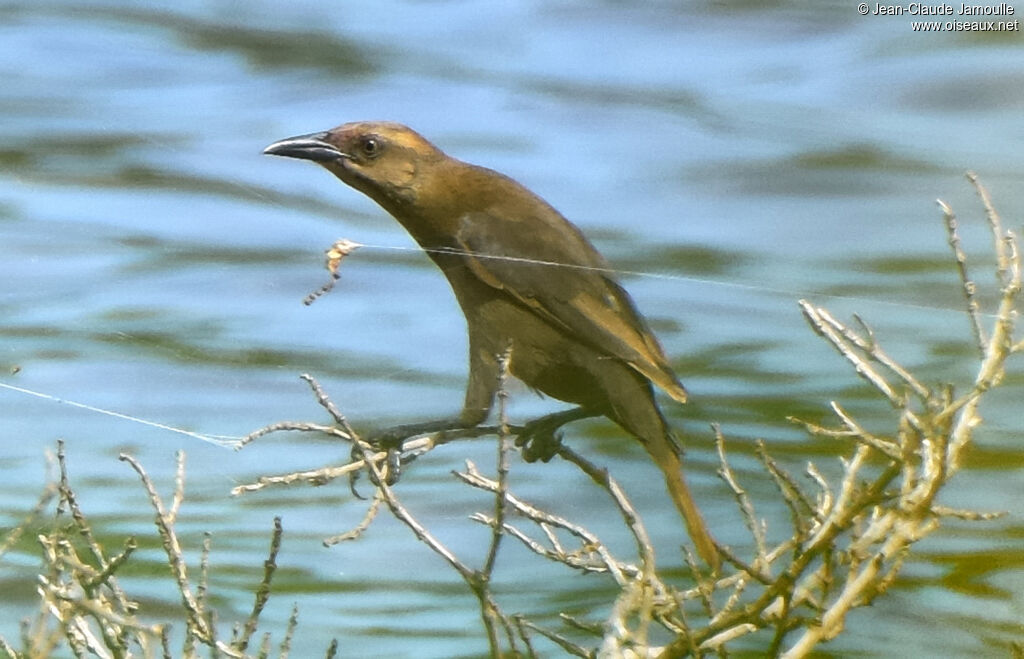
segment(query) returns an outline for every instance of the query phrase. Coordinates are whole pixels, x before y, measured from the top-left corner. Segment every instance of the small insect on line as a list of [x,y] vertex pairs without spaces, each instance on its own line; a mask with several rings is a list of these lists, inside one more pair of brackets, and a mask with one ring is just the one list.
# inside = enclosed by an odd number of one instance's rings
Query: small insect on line
[[318,298],[332,290],[336,282],[340,277],[339,268],[342,260],[358,248],[365,245],[346,239],[340,239],[333,244],[325,253],[326,257],[326,267],[331,274],[331,279],[317,290],[304,297],[303,304],[308,306],[315,302]]

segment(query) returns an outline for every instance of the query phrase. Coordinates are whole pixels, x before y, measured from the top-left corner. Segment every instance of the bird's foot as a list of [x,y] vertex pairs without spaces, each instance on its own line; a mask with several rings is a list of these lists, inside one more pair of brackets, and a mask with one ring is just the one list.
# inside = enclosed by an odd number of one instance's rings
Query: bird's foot
[[[383,472],[385,483],[390,486],[398,482],[403,464],[415,459],[415,455],[403,457],[402,448],[405,441],[410,438],[432,433],[466,429],[466,424],[457,419],[443,419],[418,423],[397,425],[377,431],[369,436],[366,440],[375,450],[387,452],[387,458]],[[353,472],[349,478],[350,491],[358,498],[364,499],[355,488],[360,472]],[[354,446],[351,455],[353,461],[362,460],[362,453]],[[370,479],[375,479],[370,471]]]
[[522,426],[517,434],[516,445],[523,448],[522,455],[527,462],[534,462],[538,460],[546,463],[558,453],[562,445],[562,433],[558,430],[566,424],[576,420],[598,415],[597,411],[593,412],[582,407],[572,409],[547,415],[528,422]]
[[[381,470],[386,485],[393,486],[398,482],[403,464],[402,454],[399,448],[386,448],[387,458]],[[357,488],[357,483],[362,473],[362,469],[349,473],[349,485],[351,493],[358,499],[364,500],[367,498],[360,494]],[[353,446],[350,455],[351,462],[355,462],[363,459],[363,455],[357,446]],[[372,470],[366,469],[373,486],[379,486],[379,481]]]
[[558,431],[558,426],[553,427],[541,425],[531,428],[528,423],[517,436],[516,445],[522,448],[522,456],[526,462],[531,463],[539,461],[547,463],[557,454],[562,445],[562,433]]

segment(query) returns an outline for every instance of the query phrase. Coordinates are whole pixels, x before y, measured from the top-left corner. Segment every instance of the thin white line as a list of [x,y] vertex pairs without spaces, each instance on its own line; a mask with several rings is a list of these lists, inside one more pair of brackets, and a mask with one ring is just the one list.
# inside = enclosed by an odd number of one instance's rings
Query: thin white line
[[[601,267],[562,263],[522,257],[483,254],[455,249],[359,244],[362,248],[384,250],[462,255],[482,259],[499,260],[557,267],[571,268],[620,275],[679,281],[781,295],[789,295],[795,299],[809,297],[860,302],[909,309],[929,311],[940,311],[949,313],[966,314],[966,310],[942,306],[901,302],[860,296],[833,294],[815,291],[802,291],[695,277],[684,275],[627,270],[620,270],[608,267]],[[996,319],[995,313],[980,313],[984,317]]]
[[65,404],[78,408],[121,419],[192,437],[215,445],[227,448],[236,448],[242,437],[221,435],[206,435],[147,420],[118,412],[101,408],[8,384],[0,383],[0,387],[54,402]]

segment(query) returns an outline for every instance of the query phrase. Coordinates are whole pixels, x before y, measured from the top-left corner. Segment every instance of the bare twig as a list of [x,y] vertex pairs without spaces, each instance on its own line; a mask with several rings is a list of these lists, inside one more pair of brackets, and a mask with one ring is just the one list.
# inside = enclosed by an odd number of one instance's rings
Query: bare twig
[[712,428],[715,438],[715,442],[720,464],[719,475],[731,489],[737,501],[741,515],[754,540],[755,546],[755,564],[765,564],[768,552],[766,543],[764,523],[758,519],[755,510],[748,494],[739,484],[727,460],[725,448],[725,440],[719,425],[713,423]]
[[498,553],[504,534],[504,525],[507,507],[509,466],[509,452],[512,447],[508,429],[507,406],[507,382],[509,375],[509,363],[511,356],[511,346],[499,357],[499,377],[498,390],[499,426],[500,430],[497,443],[497,488],[495,494],[494,514],[492,527],[492,536],[483,566],[478,577],[484,582],[489,582],[493,572]]
[[272,578],[277,568],[277,557],[280,547],[283,531],[280,517],[274,517],[274,528],[268,557],[264,563],[264,574],[256,591],[252,610],[245,622],[240,636],[231,646],[242,652],[245,651],[252,636],[258,628],[259,618],[269,598]]
[[988,346],[988,340],[982,325],[976,293],[978,286],[970,279],[966,264],[967,258],[962,246],[958,231],[958,221],[953,211],[942,199],[936,200],[943,213],[944,219],[948,234],[948,241],[953,252],[964,295],[967,303],[967,310],[979,355],[984,356]]

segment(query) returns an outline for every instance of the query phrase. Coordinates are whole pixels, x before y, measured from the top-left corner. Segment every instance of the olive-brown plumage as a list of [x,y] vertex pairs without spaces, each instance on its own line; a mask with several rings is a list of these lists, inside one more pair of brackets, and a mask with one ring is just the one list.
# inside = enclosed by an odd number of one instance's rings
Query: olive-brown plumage
[[653,396],[652,383],[681,403],[687,394],[627,292],[610,277],[604,260],[579,230],[546,202],[506,175],[451,158],[411,129],[388,121],[344,124],[329,131],[282,140],[267,147],[265,153],[315,161],[350,186],[368,195],[400,222],[445,274],[466,317],[469,337],[469,379],[464,406],[457,423],[468,428],[484,421],[492,408],[498,381],[498,356],[511,346],[510,371],[526,384],[557,399],[575,403],[613,420],[641,442],[663,473],[669,491],[702,558],[717,567],[719,557],[682,475],[680,452]]

